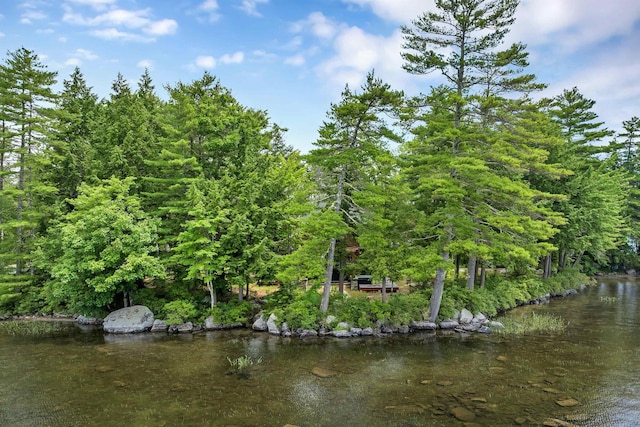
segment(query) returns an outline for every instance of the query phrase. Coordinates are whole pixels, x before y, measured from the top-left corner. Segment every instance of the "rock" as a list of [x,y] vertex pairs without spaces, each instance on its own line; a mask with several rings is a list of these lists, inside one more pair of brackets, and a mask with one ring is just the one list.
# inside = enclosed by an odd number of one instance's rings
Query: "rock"
[[548,418],[543,421],[543,426],[552,427],[574,427],[574,425],[568,422],[553,418]]
[[442,329],[454,329],[459,327],[459,323],[457,321],[451,320],[446,320],[441,322],[440,321],[439,328]]
[[460,421],[465,422],[470,422],[474,420],[475,418],[475,414],[467,409],[463,407],[452,407],[449,412],[452,415]]
[[433,330],[437,329],[437,324],[432,322],[426,321],[412,321],[408,324],[410,328],[416,330]]
[[439,386],[448,386],[453,384],[453,382],[448,380],[442,380],[435,383]]
[[351,327],[350,330],[353,336],[358,336],[362,335],[362,330],[361,328]]
[[491,328],[487,326],[481,326],[478,330],[477,332],[479,333],[486,334],[492,334],[493,332]]
[[335,328],[336,329],[340,329],[349,330],[352,326],[345,322],[339,322]]
[[330,325],[334,322],[336,321],[336,317],[332,315],[329,315],[325,320],[325,325]]
[[362,329],[361,335],[364,336],[371,336],[375,333],[374,332],[372,327],[369,327]]
[[86,317],[81,315],[76,317],[75,322],[81,325],[99,325],[103,324],[103,320],[98,318],[88,317]]
[[392,413],[401,415],[418,414],[424,414],[425,408],[419,405],[413,405],[407,404],[409,405],[401,405],[385,406],[385,410]]
[[292,332],[288,326],[289,325],[285,322],[282,323],[281,331],[281,335],[284,337],[290,337],[293,335]]
[[269,317],[267,321],[267,329],[270,334],[276,335],[280,335],[281,332],[279,327],[278,327],[276,323],[277,318],[272,312]]
[[314,330],[302,330],[300,333],[300,338],[302,339],[310,337],[314,337],[318,336],[318,332]]
[[468,310],[466,309],[462,309],[460,313],[459,323],[462,324],[467,324],[471,323],[474,317],[472,313]]
[[352,337],[352,333],[348,330],[335,330],[328,333],[331,335],[338,338],[347,338]]
[[260,313],[255,321],[252,326],[253,331],[266,331],[268,330],[268,326],[266,321],[262,313]]
[[212,316],[205,318],[205,329],[208,330],[220,330],[224,329],[224,325],[220,323],[215,322]]
[[516,424],[521,425],[525,424],[527,421],[528,420],[524,417],[519,417],[514,420]]
[[191,322],[187,322],[179,325],[170,325],[168,329],[169,333],[178,334],[192,333],[194,329],[193,325]]
[[388,326],[386,325],[381,328],[381,332],[384,334],[389,334],[398,332],[398,327],[392,325]]
[[483,313],[479,312],[474,316],[474,320],[472,321],[476,321],[482,323],[486,322],[488,319]]
[[554,394],[559,394],[560,392],[559,390],[552,388],[543,388],[543,391],[547,393]]
[[481,327],[482,326],[478,323],[469,323],[467,324],[463,324],[461,329],[466,332],[474,332],[478,331]]
[[478,397],[472,397],[471,400],[472,402],[481,403],[487,403],[487,399],[486,398]]
[[507,356],[501,355],[500,355],[496,357],[496,360],[502,362],[506,362],[508,360]]
[[569,399],[565,399],[556,401],[556,405],[557,404],[562,407],[571,407],[576,406],[580,404],[580,402],[572,398],[567,398]]
[[488,324],[488,325],[490,328],[499,329],[504,329],[504,325],[500,322],[496,321],[490,321]]
[[314,375],[321,378],[328,378],[337,375],[337,372],[332,370],[322,368],[318,367],[314,367],[311,372]]
[[410,332],[410,328],[407,326],[400,326],[402,327],[398,327],[397,332],[400,334],[408,334]]
[[423,385],[428,385],[432,383],[432,381],[430,380],[423,380],[419,383]]
[[459,311],[455,311],[453,316],[452,319],[444,319],[448,321],[452,320],[460,322],[459,321],[461,314],[461,312]]
[[150,330],[154,322],[154,316],[150,309],[144,306],[138,305],[124,308],[111,313],[103,320],[103,327],[106,333],[135,333],[144,332]]
[[164,320],[156,319],[155,319],[151,329],[151,332],[166,332],[168,328]]

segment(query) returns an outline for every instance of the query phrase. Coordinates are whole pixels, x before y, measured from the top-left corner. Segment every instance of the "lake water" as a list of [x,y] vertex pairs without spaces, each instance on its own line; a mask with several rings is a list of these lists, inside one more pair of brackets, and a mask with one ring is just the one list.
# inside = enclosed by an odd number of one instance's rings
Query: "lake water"
[[[640,325],[637,283],[609,280],[578,295],[541,306],[522,307],[507,314],[514,317],[533,310],[558,315],[570,323],[564,335],[505,338],[494,335],[429,334],[341,340],[336,338],[285,339],[248,331],[215,332],[184,336],[148,334],[128,336],[108,335],[67,322],[53,336],[35,337],[0,335],[0,426],[22,427],[47,426],[279,426],[456,426],[465,424],[451,414],[457,410],[473,419],[469,426],[541,425],[550,418],[566,421],[578,426],[640,426]],[[245,355],[263,361],[249,370],[247,379],[231,373],[228,359]],[[323,379],[312,374],[314,367],[336,372],[335,376]],[[562,407],[556,402],[571,399],[576,406]]]

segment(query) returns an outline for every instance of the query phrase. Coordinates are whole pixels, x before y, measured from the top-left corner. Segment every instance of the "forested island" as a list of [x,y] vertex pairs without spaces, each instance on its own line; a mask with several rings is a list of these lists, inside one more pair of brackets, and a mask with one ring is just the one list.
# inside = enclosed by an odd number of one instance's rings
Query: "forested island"
[[[444,83],[421,94],[406,94],[381,81],[372,70],[361,88],[345,88],[339,101],[330,106],[312,150],[304,155],[285,144],[286,124],[272,123],[267,112],[241,105],[216,77],[207,73],[197,80],[164,85],[167,95],[161,98],[147,70],[133,86],[118,74],[107,99],[98,99],[77,67],[56,94],[57,73],[49,71],[35,52],[23,47],[8,52],[0,65],[0,314],[64,313],[100,317],[123,306],[144,305],[173,324],[213,317],[219,324],[248,323],[256,307],[247,301],[251,284],[261,281],[281,283],[261,308],[294,328],[317,328],[328,316],[362,328],[384,321],[397,325],[445,319],[461,308],[490,315],[552,292],[576,287],[599,271],[627,271],[638,267],[640,161],[636,153],[640,137],[640,118],[623,121],[621,133],[611,132],[593,111],[594,103],[574,86],[551,98],[535,97],[546,86],[527,72],[528,58],[525,44],[503,45],[519,2],[512,0],[436,0],[438,12],[423,14],[402,30],[404,69],[413,74],[440,73]],[[382,286],[382,298],[348,297],[331,289],[335,270],[340,283],[359,274],[370,274],[377,283],[409,282],[413,292],[387,297]]]

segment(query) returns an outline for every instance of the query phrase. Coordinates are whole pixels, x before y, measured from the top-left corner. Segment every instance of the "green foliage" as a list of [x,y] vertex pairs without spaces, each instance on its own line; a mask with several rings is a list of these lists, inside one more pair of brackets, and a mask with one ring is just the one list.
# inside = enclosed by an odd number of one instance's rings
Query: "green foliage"
[[541,314],[531,313],[531,314],[516,318],[512,317],[502,318],[500,322],[504,324],[504,328],[496,328],[495,332],[501,335],[519,336],[536,334],[551,333],[561,333],[567,328],[567,323],[559,317],[547,314]]
[[247,301],[238,301],[234,299],[227,303],[217,303],[212,309],[208,310],[207,315],[204,317],[212,316],[215,322],[225,325],[236,323],[241,323],[246,324],[251,317],[253,308],[252,304]]
[[164,268],[150,253],[156,238],[156,221],[147,219],[136,196],[129,195],[133,179],[120,180],[113,178],[95,186],[81,185],[78,197],[71,202],[75,209],[62,217],[60,222],[51,227],[37,254],[37,266],[50,274],[53,279],[46,284],[47,297],[52,305],[79,314],[95,314],[113,303],[117,294],[133,291],[141,287],[146,278],[165,278]]
[[163,310],[165,314],[165,321],[167,325],[179,325],[188,321],[192,321],[196,319],[198,312],[196,308],[192,302],[184,300],[175,300],[164,305]]
[[336,322],[345,322],[357,327],[362,328],[373,327],[377,322],[381,322],[388,318],[390,311],[389,305],[381,303],[377,301],[373,301],[365,297],[348,297],[343,294],[337,293],[332,296],[330,303],[328,312],[336,317]]
[[253,365],[262,363],[263,360],[262,357],[255,359],[248,355],[244,355],[233,359],[227,356],[228,361],[230,366],[236,374],[241,374]]

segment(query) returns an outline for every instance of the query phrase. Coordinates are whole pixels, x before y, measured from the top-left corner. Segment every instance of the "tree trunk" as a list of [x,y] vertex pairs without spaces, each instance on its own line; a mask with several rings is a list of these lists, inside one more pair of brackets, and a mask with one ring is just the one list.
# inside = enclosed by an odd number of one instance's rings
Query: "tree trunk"
[[[331,282],[333,274],[334,261],[335,257],[336,238],[335,237],[331,239],[327,256],[327,263],[325,280],[320,308],[320,309],[324,314],[328,309],[329,300],[331,288]],[[340,172],[337,192],[334,209],[336,213],[340,212],[343,196],[343,190],[346,171],[346,167],[343,167]]]
[[[344,294],[344,253],[340,255],[340,263],[338,266],[340,270],[338,270],[338,289],[342,295],[343,292]],[[333,273],[330,274],[333,276]]]
[[467,289],[474,290],[475,286],[477,265],[477,259],[475,256],[471,255],[469,258],[468,265],[468,276],[466,285]]
[[[444,283],[446,276],[446,270],[443,268],[438,268],[436,271],[436,275],[434,285],[434,289],[431,297],[430,304],[430,321],[435,322],[438,316],[442,298],[444,287]],[[443,252],[442,257],[445,262],[449,261],[449,251]]]
[[455,279],[457,279],[459,278],[460,264],[460,256],[458,253],[455,258]]
[[484,288],[486,279],[486,265],[484,261],[482,261],[481,264],[480,282],[479,286],[482,288]]
[[390,279],[387,277],[385,277],[382,284],[381,291],[382,303],[386,303],[387,301],[387,295],[386,288],[389,283],[390,283]]
[[243,301],[244,297],[243,298],[244,288],[244,284],[239,284],[238,287],[238,299],[239,301]]
[[573,264],[572,263],[572,268],[577,268],[585,251],[583,250],[577,255],[575,260]]

